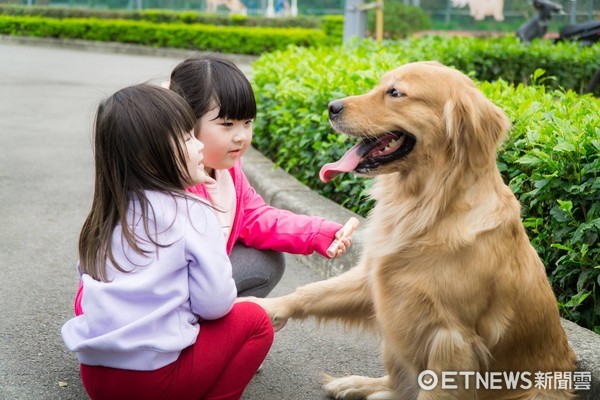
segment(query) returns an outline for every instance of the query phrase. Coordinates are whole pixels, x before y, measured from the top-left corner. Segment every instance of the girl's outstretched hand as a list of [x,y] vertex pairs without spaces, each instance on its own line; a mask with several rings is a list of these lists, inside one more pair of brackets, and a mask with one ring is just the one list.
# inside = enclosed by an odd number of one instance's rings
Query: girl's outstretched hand
[[338,241],[337,247],[337,251],[335,253],[332,258],[338,258],[342,256],[350,247],[352,243],[352,237],[350,236],[344,236],[343,233],[343,228],[337,232],[335,236],[337,241]]
[[335,233],[335,238],[327,250],[327,255],[332,258],[336,258],[340,257],[350,248],[352,241],[351,235],[355,231],[359,224],[358,219],[352,216],[340,230]]

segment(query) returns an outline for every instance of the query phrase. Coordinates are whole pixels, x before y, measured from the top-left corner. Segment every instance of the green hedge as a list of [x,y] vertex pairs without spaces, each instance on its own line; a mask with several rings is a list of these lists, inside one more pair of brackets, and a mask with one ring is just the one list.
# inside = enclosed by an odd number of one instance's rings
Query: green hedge
[[343,33],[344,17],[339,15],[321,16],[321,28],[325,33],[329,39],[331,45],[342,44]]
[[[523,219],[533,244],[547,267],[548,275],[558,297],[562,315],[579,324],[600,333],[600,254],[598,237],[600,232],[600,100],[589,95],[581,96],[571,91],[556,90],[543,86],[526,86],[499,80],[493,83],[481,83],[480,87],[490,98],[507,112],[514,126],[510,137],[500,152],[498,163],[505,178],[523,205]],[[356,43],[342,48],[296,49],[262,55],[253,65],[253,80],[260,109],[256,123],[254,145],[287,171],[325,196],[365,216],[373,205],[364,199],[371,181],[345,174],[324,185],[318,178],[318,170],[324,164],[340,158],[354,140],[333,132],[327,121],[327,104],[331,100],[368,91],[375,85],[384,72],[413,59],[434,59],[469,66],[464,71],[478,77],[488,70],[488,62],[474,54],[468,38],[460,43],[438,39],[423,39],[379,46],[372,43]],[[516,63],[506,62],[498,66],[498,75],[507,74],[520,77],[527,71],[509,71]],[[497,47],[498,51],[526,53],[523,46],[509,43],[508,48]],[[560,48],[549,47],[544,56],[559,58]],[[551,80],[533,69],[536,83]],[[578,69],[574,66],[566,69],[575,76]],[[438,54],[430,48],[432,43],[437,44]],[[476,47],[489,48],[478,42]]]
[[[511,34],[505,37],[484,39],[473,37],[457,37],[449,38],[431,37],[419,39],[415,38],[400,43],[396,48],[412,60],[423,59],[438,59],[447,64],[465,71],[473,71],[478,80],[492,81],[502,79],[517,83],[526,83],[536,69],[541,68],[554,78],[544,83],[554,88],[560,87],[580,92],[584,89],[596,70],[600,67],[600,42],[593,46],[583,47],[573,42],[556,43],[546,40],[537,40],[530,44],[524,44]],[[600,95],[600,87],[595,93]]]
[[22,17],[0,16],[0,34],[47,37],[130,43],[160,47],[167,47],[242,54],[254,54],[283,49],[290,45],[303,46],[316,46],[327,42],[327,38],[323,31],[301,28],[265,28],[223,27],[206,25],[168,24],[159,24],[141,21],[85,19],[55,19],[36,17]]
[[[86,8],[35,6],[27,6],[7,4],[0,4],[0,14],[15,16],[33,16],[62,19],[67,18],[87,18],[137,20],[158,23],[177,23],[225,26],[266,27],[319,29],[325,32],[329,39],[329,44],[341,44],[343,33],[344,16],[340,15],[283,17],[279,18],[269,18],[257,16],[248,16],[232,14],[228,15],[221,15],[190,11],[177,11],[157,9],[150,9],[138,11],[122,10],[110,10]],[[385,34],[387,38],[395,38],[404,37],[413,32],[429,28],[431,24],[429,17],[418,7],[406,6],[398,0],[394,0],[386,3],[384,18]],[[369,16],[369,31],[374,32],[374,19],[375,11],[370,11]]]
[[320,29],[326,32],[340,32],[339,39],[343,28],[343,16],[326,16],[322,17],[310,16],[303,16],[279,18],[270,18],[239,15],[234,14],[228,15],[221,15],[190,11],[177,11],[157,9],[150,9],[138,11],[122,10],[112,10],[85,8],[39,6],[28,6],[5,4],[0,4],[0,14],[16,16],[34,16],[52,18],[87,18],[135,20],[159,23],[174,23],[197,24],[224,26],[295,28]]
[[127,19],[161,23],[197,23],[209,25],[238,26],[287,27],[298,27],[320,29],[321,25],[321,18],[312,16],[305,16],[282,18],[269,18],[238,15],[221,15],[190,11],[178,11],[158,9],[148,9],[139,11],[98,9],[89,8],[67,7],[28,6],[5,4],[0,4],[0,14],[16,16],[35,16],[53,18],[87,18],[110,19]]
[[[385,0],[384,5],[383,19],[384,35],[385,39],[395,39],[407,37],[411,33],[431,28],[432,22],[426,13],[419,7],[405,5],[401,0]],[[375,11],[368,12],[368,28],[371,33],[370,36],[375,37],[376,15]]]

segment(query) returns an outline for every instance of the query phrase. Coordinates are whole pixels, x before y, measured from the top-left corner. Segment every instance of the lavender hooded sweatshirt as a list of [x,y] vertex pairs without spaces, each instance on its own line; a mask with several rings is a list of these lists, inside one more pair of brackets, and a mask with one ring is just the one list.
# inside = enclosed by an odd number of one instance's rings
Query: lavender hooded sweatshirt
[[152,238],[166,247],[157,247],[148,241],[139,212],[139,203],[134,200],[130,205],[127,219],[132,225],[142,247],[150,253],[140,256],[125,241],[119,224],[114,230],[112,240],[113,253],[119,265],[130,272],[122,272],[107,263],[108,282],[101,282],[82,274],[83,290],[82,306],[84,314],[67,321],[62,328],[63,339],[68,349],[75,352],[81,363],[133,370],[155,370],[175,361],[183,349],[195,343],[201,324],[198,319],[208,320],[217,319],[227,314],[231,309],[237,293],[231,270],[231,265],[225,250],[225,242],[213,210],[202,202],[161,193],[148,191],[150,221],[149,225]]

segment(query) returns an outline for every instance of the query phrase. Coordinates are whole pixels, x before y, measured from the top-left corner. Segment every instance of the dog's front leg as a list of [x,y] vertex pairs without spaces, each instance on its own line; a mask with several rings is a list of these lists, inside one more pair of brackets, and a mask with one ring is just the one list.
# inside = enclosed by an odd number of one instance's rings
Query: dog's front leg
[[358,266],[339,276],[300,287],[290,294],[275,298],[241,298],[240,301],[252,301],[262,306],[268,313],[276,330],[284,326],[288,319],[304,319],[312,316],[320,320],[337,319],[345,323],[364,325],[371,325],[374,321],[374,311],[367,269]]

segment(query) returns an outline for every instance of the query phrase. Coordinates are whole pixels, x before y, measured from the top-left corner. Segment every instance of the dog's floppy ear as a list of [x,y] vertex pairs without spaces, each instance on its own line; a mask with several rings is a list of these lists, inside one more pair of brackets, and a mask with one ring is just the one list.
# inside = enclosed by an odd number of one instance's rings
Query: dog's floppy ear
[[444,111],[447,137],[455,161],[459,163],[469,163],[471,167],[480,168],[495,162],[497,149],[499,145],[510,128],[510,123],[505,113],[484,96],[482,92],[473,86],[461,88],[460,92],[455,92],[445,106]]

